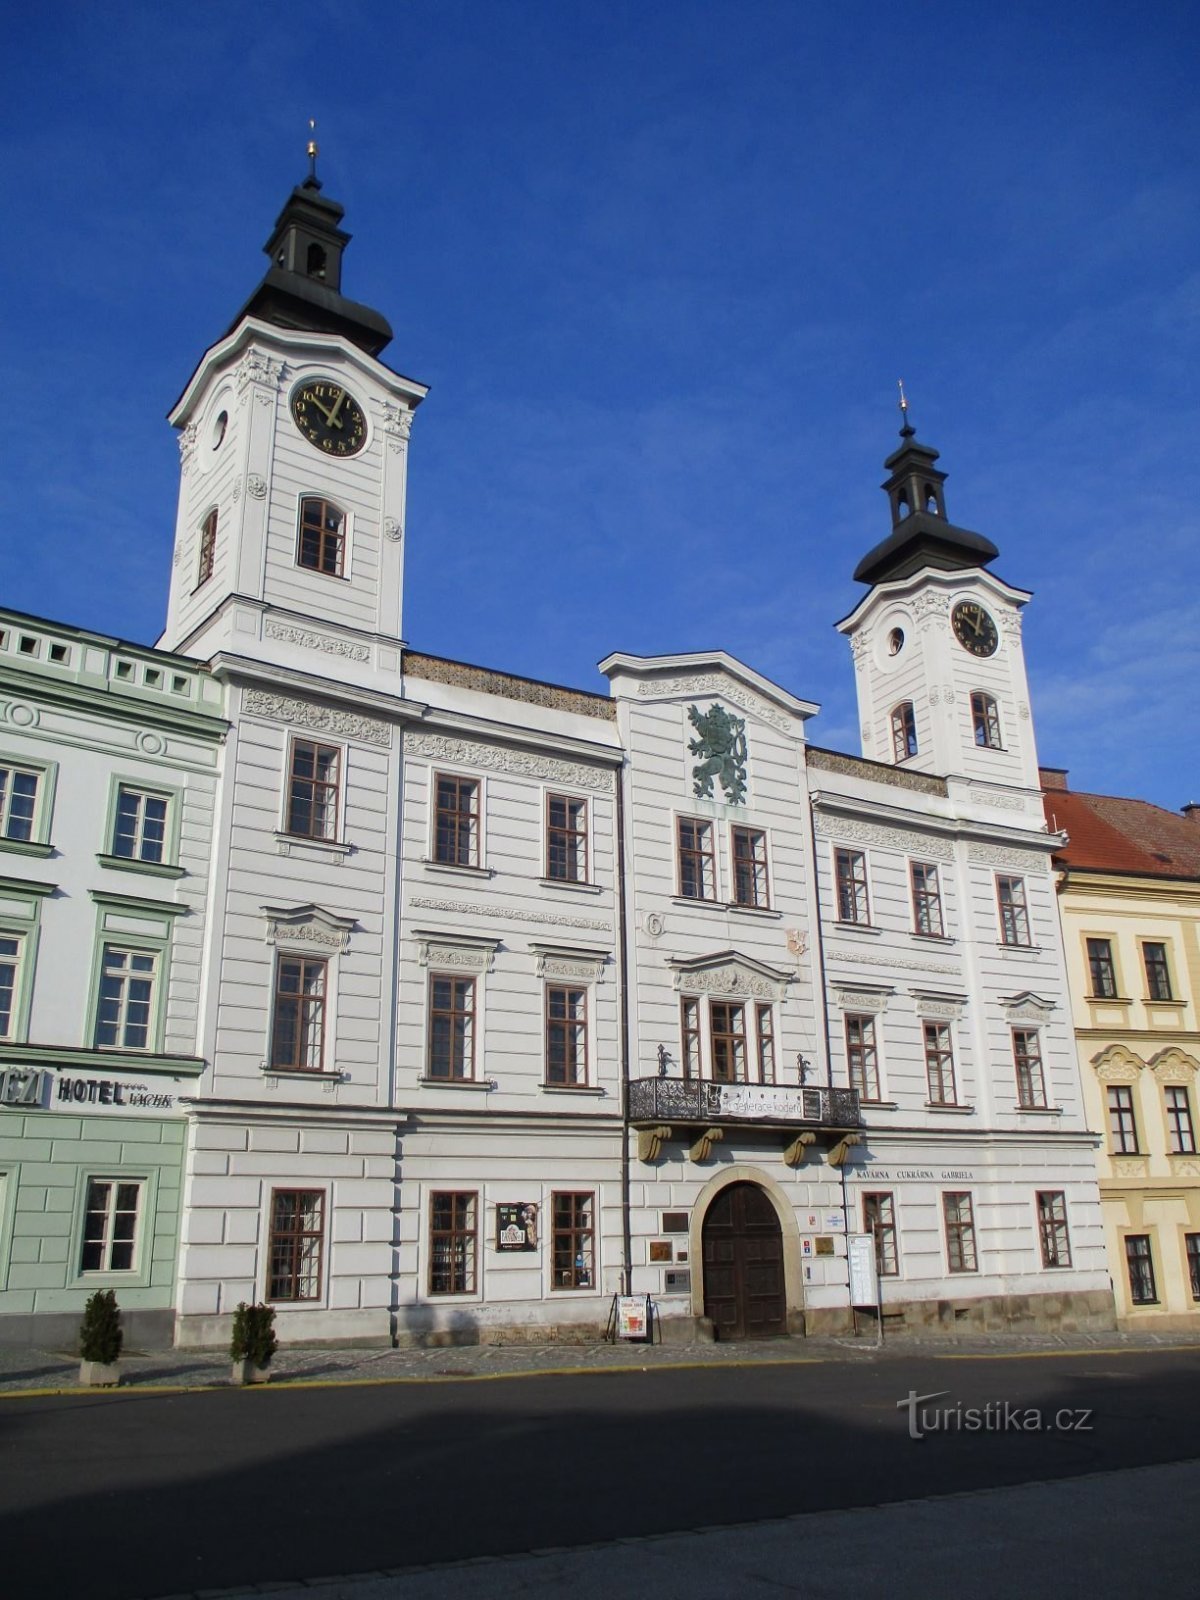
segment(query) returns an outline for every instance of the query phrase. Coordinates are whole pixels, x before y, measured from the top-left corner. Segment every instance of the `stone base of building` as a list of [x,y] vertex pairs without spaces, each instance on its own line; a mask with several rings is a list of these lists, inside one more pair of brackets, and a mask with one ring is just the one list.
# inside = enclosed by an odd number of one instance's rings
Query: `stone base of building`
[[[0,1348],[35,1348],[77,1355],[82,1312],[0,1314]],[[140,1351],[157,1351],[172,1349],[175,1315],[170,1309],[122,1309],[123,1353],[128,1355]]]
[[1119,1315],[1116,1320],[1117,1329],[1124,1333],[1171,1334],[1200,1334],[1200,1305],[1195,1311],[1153,1314],[1133,1314]]
[[[392,1344],[391,1315],[386,1309],[327,1311],[316,1310],[300,1313],[277,1313],[274,1330],[280,1346],[316,1345],[328,1348],[387,1348]],[[191,1314],[174,1317],[174,1344],[175,1348],[206,1349],[228,1348],[232,1337],[233,1312],[215,1315]]]
[[[962,1333],[1081,1332],[1113,1331],[1117,1324],[1111,1292],[1092,1290],[1039,1294],[1021,1294],[885,1303],[883,1310],[884,1336],[891,1332],[916,1331],[954,1336]],[[805,1313],[805,1333],[814,1336],[841,1336],[854,1332],[854,1315],[849,1308],[812,1308]],[[875,1319],[873,1311],[858,1312],[859,1332]]]

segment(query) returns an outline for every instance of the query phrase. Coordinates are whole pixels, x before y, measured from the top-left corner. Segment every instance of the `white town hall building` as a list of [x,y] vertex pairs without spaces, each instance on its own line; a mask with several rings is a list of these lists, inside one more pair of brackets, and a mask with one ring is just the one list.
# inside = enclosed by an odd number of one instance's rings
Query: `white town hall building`
[[[149,1342],[221,1343],[239,1300],[272,1302],[282,1340],[486,1340],[595,1337],[617,1292],[652,1295],[667,1337],[848,1330],[847,1235],[874,1233],[885,1314],[909,1324],[1003,1328],[1112,1325],[1094,1158],[1082,1103],[1020,633],[1026,595],[988,571],[996,547],[947,519],[937,455],[905,428],[887,465],[890,530],[855,571],[867,593],[841,623],[856,670],[864,755],[838,754],[807,743],[815,708],[724,653],[604,659],[607,695],[553,686],[409,650],[402,633],[406,458],[424,387],[383,365],[387,322],[342,295],[343,215],[312,177],[291,193],[267,246],[270,270],[226,335],[206,352],[173,411],[183,469],[166,629],[153,652],[0,613],[0,1072],[0,1341],[73,1326],[88,1292],[110,1286]],[[105,668],[74,683],[78,726],[62,741],[63,658],[19,641],[52,636]],[[59,1085],[71,1075],[111,1086],[82,1109]],[[84,798],[109,785],[107,816],[83,821]],[[172,679],[192,686],[146,727]]]

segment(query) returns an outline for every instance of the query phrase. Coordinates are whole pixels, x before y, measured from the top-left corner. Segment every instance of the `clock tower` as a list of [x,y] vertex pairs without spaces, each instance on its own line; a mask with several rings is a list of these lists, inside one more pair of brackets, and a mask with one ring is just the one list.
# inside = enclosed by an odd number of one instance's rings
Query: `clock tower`
[[379,358],[392,333],[382,315],[342,294],[343,255],[351,236],[341,228],[343,208],[322,194],[311,146],[312,172],[288,197],[265,247],[270,267],[222,339],[206,352],[169,418],[180,434],[181,481],[168,614],[161,647],[205,658],[224,652],[314,674],[335,669],[339,680],[394,690],[400,664],[408,441],[414,411],[428,390],[384,365]]
[[904,402],[900,444],[884,464],[893,531],[858,563],[853,577],[871,586],[868,593],[837,628],[849,638],[855,662],[863,754],[869,759],[921,771],[1037,790],[1039,784],[1021,636],[1021,612],[1031,595],[1004,582],[987,569],[999,552],[990,539],[948,521],[944,494],[945,474],[937,468],[938,452],[917,439]]

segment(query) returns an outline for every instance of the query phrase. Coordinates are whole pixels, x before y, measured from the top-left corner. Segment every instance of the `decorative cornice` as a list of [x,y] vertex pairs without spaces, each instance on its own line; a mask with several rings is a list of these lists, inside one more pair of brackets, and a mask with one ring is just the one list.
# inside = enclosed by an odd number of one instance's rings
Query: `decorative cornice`
[[921,833],[901,827],[892,828],[876,824],[815,813],[814,824],[818,836],[835,841],[845,841],[868,845],[930,860],[949,862],[954,861],[954,847],[952,841]]
[[911,611],[914,618],[919,624],[949,616],[949,603],[946,595],[936,591],[927,591],[913,598],[911,605]]
[[411,896],[408,903],[410,907],[440,911],[466,917],[484,917],[514,922],[582,929],[612,937],[612,924],[602,919],[573,916],[563,913],[554,913],[519,909],[506,904],[491,904],[484,902],[468,902],[425,896]]
[[700,970],[676,970],[674,987],[678,993],[689,995],[714,995],[738,998],[745,996],[775,1001],[782,1001],[786,994],[787,980],[774,980],[734,960]]
[[242,708],[244,713],[343,737],[382,747],[390,747],[393,732],[388,724],[368,717],[253,688],[245,691]]
[[285,378],[287,370],[285,362],[251,346],[237,364],[233,374],[237,393],[241,396],[251,383],[277,389]]
[[769,706],[766,702],[723,674],[709,673],[683,678],[652,680],[644,680],[638,684],[637,695],[645,699],[653,698],[700,697],[715,696],[729,700],[781,731],[787,732],[794,731],[795,726],[791,719]]
[[497,943],[457,943],[452,935],[439,936],[425,935],[418,939],[418,959],[421,966],[470,972],[482,974],[492,971]]
[[[972,788],[969,792],[969,798],[972,803],[997,809],[1024,812],[1029,808],[1024,797],[1007,793],[980,788]],[[1040,813],[1040,803],[1038,808]]]
[[266,918],[266,942],[275,946],[303,948],[312,946],[338,952],[346,949],[350,934],[355,926],[354,919],[337,915],[311,903],[307,905],[291,908],[263,906],[262,910]]
[[406,651],[403,658],[405,676],[438,682],[512,700],[612,721],[616,719],[616,701],[610,698],[570,688],[522,678],[463,663]]
[[[948,795],[948,787],[945,780],[932,775],[893,767],[883,763],[811,746],[806,751],[806,762],[809,768],[840,773],[846,776],[922,793],[944,796]],[[867,731],[864,727],[864,743],[867,742]]]
[[569,956],[543,951],[538,953],[537,974],[540,978],[565,980],[583,983],[596,983],[601,980],[606,957],[602,956],[589,958],[581,956]]
[[1028,851],[974,842],[969,846],[968,859],[975,864],[1012,868],[1026,874],[1036,870],[1044,875],[1049,874],[1051,842],[1047,839],[1043,841],[1031,841]]
[[862,964],[876,967],[895,968],[949,976],[960,976],[961,970],[959,966],[892,955],[878,955],[862,953],[841,947],[826,946],[828,958],[844,961],[849,964]]
[[876,988],[864,989],[844,988],[836,984],[832,987],[835,1005],[844,1010],[865,1011],[874,1014],[882,1014],[887,1008],[890,991]]
[[537,753],[520,751],[442,735],[411,733],[405,737],[404,746],[407,755],[421,756],[440,763],[469,766],[507,773],[540,781],[548,780],[569,787],[582,788],[605,794],[613,791],[613,774],[608,769],[570,762]]
[[323,652],[346,659],[358,661],[369,661],[371,653],[367,645],[331,637],[306,629],[272,620],[267,620],[263,631],[267,637]]

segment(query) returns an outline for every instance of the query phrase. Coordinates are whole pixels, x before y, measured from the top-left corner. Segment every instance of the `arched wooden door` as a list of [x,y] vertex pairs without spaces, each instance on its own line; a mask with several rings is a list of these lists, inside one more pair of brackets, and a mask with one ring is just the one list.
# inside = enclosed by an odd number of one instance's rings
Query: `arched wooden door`
[[755,1338],[786,1334],[786,1320],[782,1235],[779,1218],[765,1192],[754,1183],[739,1182],[722,1189],[709,1207],[702,1228],[705,1315],[713,1321],[719,1339]]

